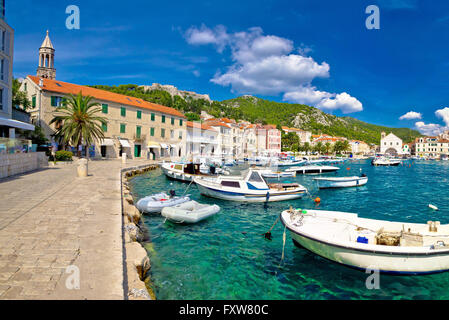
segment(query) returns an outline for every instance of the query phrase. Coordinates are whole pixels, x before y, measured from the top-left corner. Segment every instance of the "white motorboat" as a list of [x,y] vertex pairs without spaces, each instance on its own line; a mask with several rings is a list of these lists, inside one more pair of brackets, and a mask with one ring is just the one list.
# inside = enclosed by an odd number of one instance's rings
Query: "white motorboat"
[[165,217],[169,220],[176,223],[195,223],[201,221],[210,217],[214,215],[220,211],[220,207],[217,205],[211,205],[201,204],[197,202],[192,200],[175,206],[170,207],[166,207],[162,209],[161,215]]
[[440,225],[439,221],[430,221],[426,224],[396,222],[359,218],[357,214],[331,211],[291,209],[282,212],[280,218],[282,222],[289,231],[294,242],[307,249],[325,258],[347,266],[363,270],[377,270],[381,272],[396,274],[407,274],[411,275],[435,273],[449,270],[449,225]]
[[287,200],[301,198],[308,190],[304,187],[296,183],[267,183],[265,179],[261,176],[259,170],[250,168],[244,172],[241,176],[219,176],[215,178],[209,177],[195,177],[194,181],[197,185],[199,190],[203,195],[226,200],[250,202],[267,202]]
[[285,167],[298,166],[305,163],[307,161],[303,160],[280,160],[272,164],[275,166],[281,167]]
[[318,188],[322,189],[329,188],[336,188],[349,187],[360,186],[365,185],[368,181],[368,177],[363,175],[361,176],[339,177],[321,177],[315,178],[313,179],[317,182]]
[[136,207],[139,211],[146,213],[156,213],[161,212],[162,208],[178,205],[185,202],[190,201],[189,196],[175,197],[177,196],[169,196],[164,193],[160,193],[148,196],[141,199],[137,202]]
[[382,158],[377,158],[372,160],[372,165],[377,166],[399,166],[397,165],[401,164],[401,160],[385,158],[381,157]]
[[290,172],[282,171],[277,171],[267,168],[266,169],[262,168],[258,170],[264,178],[278,178],[278,179],[282,177],[296,177],[296,172],[294,171]]
[[320,174],[324,173],[335,172],[340,169],[339,167],[329,166],[307,165],[305,166],[301,166],[289,168],[284,171],[288,172],[292,172],[293,171],[297,173],[295,174]]
[[206,166],[198,164],[190,163],[172,163],[163,163],[161,166],[162,171],[168,178],[184,182],[191,182],[195,176],[208,176],[220,174],[228,175],[230,174],[227,170],[213,166]]

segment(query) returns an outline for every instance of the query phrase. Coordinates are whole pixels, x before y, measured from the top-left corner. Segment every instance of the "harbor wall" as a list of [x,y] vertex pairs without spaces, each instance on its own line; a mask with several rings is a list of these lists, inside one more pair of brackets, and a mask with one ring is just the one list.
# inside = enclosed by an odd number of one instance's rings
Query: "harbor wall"
[[48,159],[44,152],[31,152],[29,153],[0,154],[0,179],[15,175],[21,174],[39,169],[48,166]]
[[124,250],[125,255],[124,259],[125,269],[125,291],[129,300],[155,300],[156,298],[151,286],[151,279],[149,275],[151,264],[147,252],[141,243],[145,236],[142,230],[142,215],[135,206],[128,179],[155,169],[159,166],[153,163],[149,165],[145,165],[123,169],[121,170],[122,200],[123,234]]

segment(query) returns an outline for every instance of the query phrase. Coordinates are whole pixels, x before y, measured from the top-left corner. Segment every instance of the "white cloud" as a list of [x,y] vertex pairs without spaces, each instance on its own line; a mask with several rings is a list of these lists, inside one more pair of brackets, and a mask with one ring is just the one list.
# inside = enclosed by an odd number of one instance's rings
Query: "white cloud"
[[400,117],[399,119],[402,120],[422,119],[422,114],[417,112],[411,111],[408,112]]
[[426,124],[424,122],[420,121],[421,122],[416,122],[415,125],[416,129],[421,133],[428,136],[435,136],[439,134],[443,131],[443,127],[441,125],[432,123]]
[[219,52],[223,52],[222,51],[228,42],[228,38],[229,36],[226,31],[225,27],[221,25],[216,26],[214,30],[210,29],[203,24],[200,28],[194,27],[189,28],[185,33],[185,38],[188,43],[194,45],[199,45],[212,44],[216,45]]
[[193,26],[185,32],[184,36],[189,44],[198,45],[212,44],[216,46],[218,51],[222,53],[225,47],[231,48],[231,57],[234,63],[224,72],[217,72],[211,81],[222,86],[230,86],[233,91],[243,94],[253,94],[274,95],[283,94],[284,101],[312,104],[319,108],[329,110],[340,110],[345,113],[355,112],[363,110],[362,103],[347,93],[331,93],[317,90],[311,83],[315,78],[328,78],[330,66],[325,62],[318,63],[311,57],[305,55],[312,51],[303,44],[295,49],[293,41],[273,35],[264,35],[262,29],[258,27],[251,28],[245,31],[228,34],[224,26],[217,26],[213,30],[203,25],[199,28]]
[[317,105],[318,108],[326,110],[340,110],[344,113],[349,113],[362,111],[363,109],[361,102],[356,99],[345,92],[337,94],[323,100]]
[[436,116],[440,118],[445,122],[447,128],[448,126],[449,128],[449,108],[447,107],[445,107],[445,108],[437,110],[435,113]]

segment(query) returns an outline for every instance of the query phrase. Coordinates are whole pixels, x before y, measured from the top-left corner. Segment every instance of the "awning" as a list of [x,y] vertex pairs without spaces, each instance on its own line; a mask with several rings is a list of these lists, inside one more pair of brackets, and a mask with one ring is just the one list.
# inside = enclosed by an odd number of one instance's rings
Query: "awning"
[[122,147],[126,147],[130,148],[131,147],[128,141],[129,140],[125,140],[119,139],[119,141]]
[[163,149],[167,149],[168,147],[166,144],[162,143],[160,143],[160,145]]
[[114,146],[114,141],[111,139],[106,138],[104,139],[103,140],[101,144],[101,146]]
[[152,141],[149,141],[147,145],[149,149],[150,148],[155,148],[160,149],[160,145],[156,142]]
[[16,120],[4,118],[0,117],[0,126],[6,126],[20,129],[33,131],[35,130],[35,126],[34,125],[23,122]]
[[172,144],[170,144],[170,147],[173,148],[177,148],[177,146]]

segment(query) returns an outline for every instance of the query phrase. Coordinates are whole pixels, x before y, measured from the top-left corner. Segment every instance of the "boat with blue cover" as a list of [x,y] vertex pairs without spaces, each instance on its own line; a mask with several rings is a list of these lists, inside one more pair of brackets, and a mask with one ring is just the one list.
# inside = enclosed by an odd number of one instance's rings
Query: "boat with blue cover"
[[251,168],[244,171],[241,176],[229,176],[207,177],[195,177],[194,181],[197,185],[199,190],[203,195],[224,200],[248,202],[269,202],[295,199],[303,197],[307,190],[304,186],[296,183],[268,183],[261,174],[260,170]]

